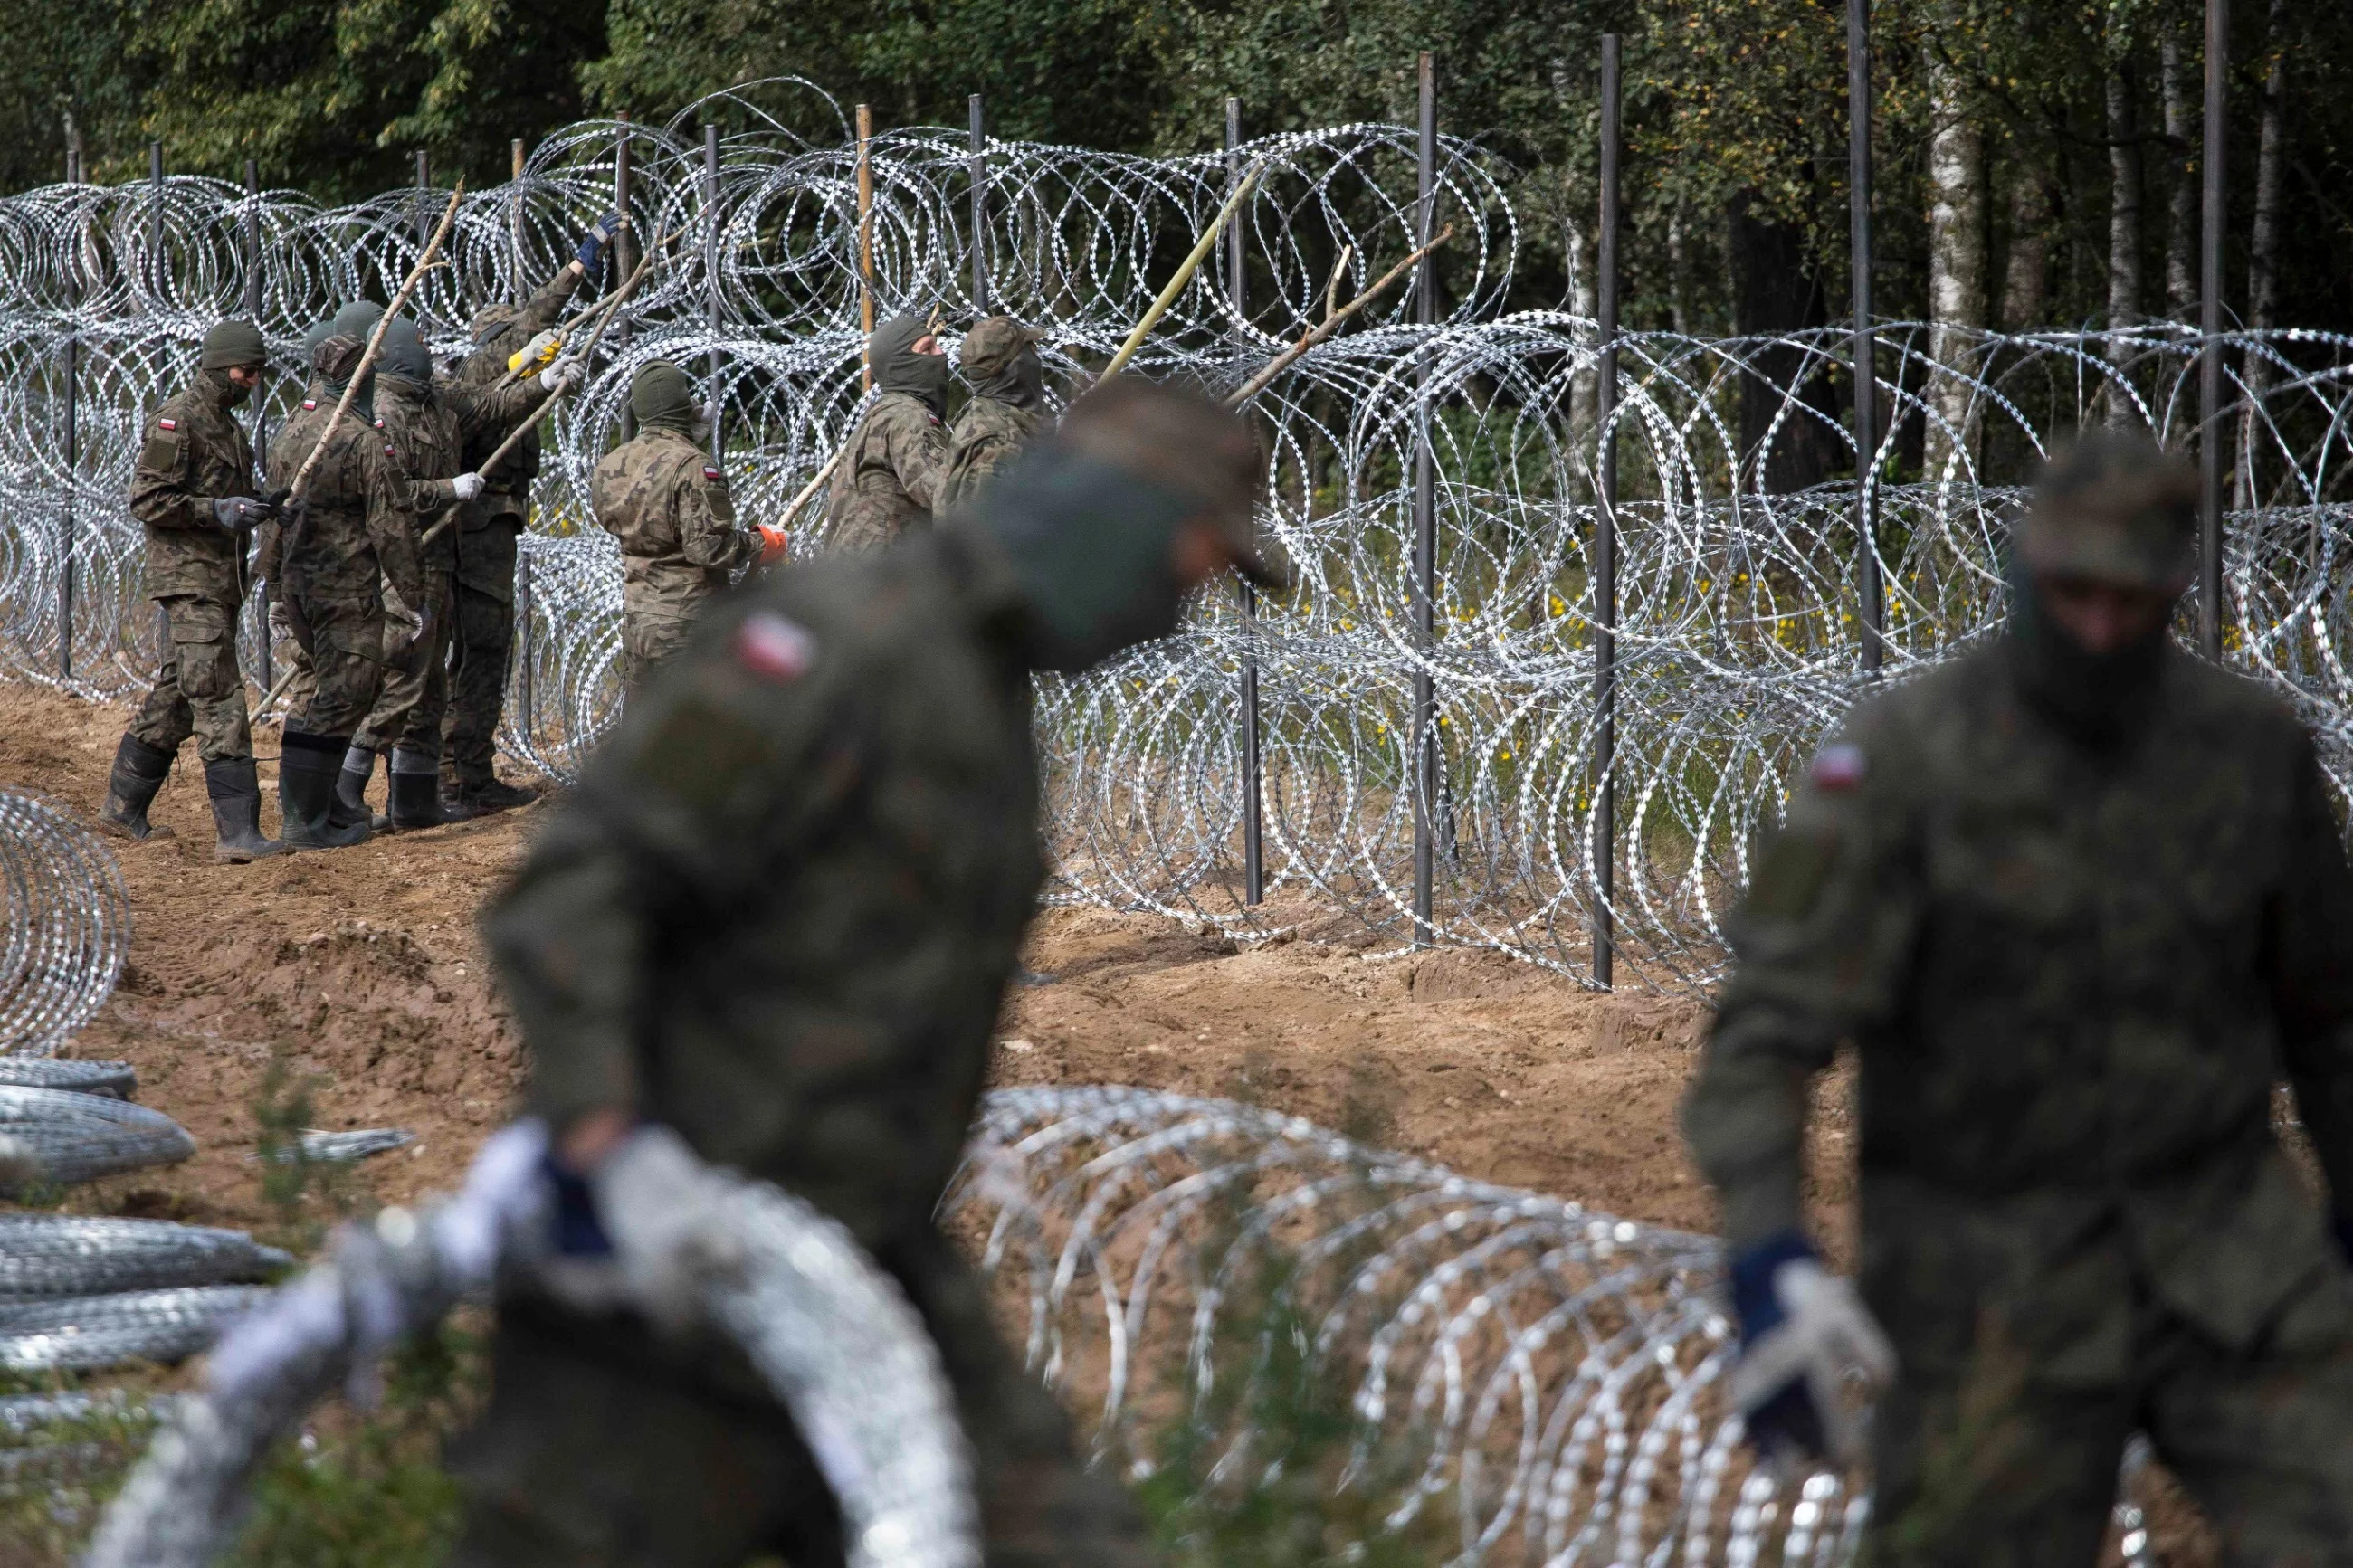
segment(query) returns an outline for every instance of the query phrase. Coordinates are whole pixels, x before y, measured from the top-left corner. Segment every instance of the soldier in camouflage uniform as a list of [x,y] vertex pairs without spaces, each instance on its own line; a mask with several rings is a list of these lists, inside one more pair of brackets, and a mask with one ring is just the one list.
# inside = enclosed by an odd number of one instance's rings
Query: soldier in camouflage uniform
[[[1176,627],[1185,592],[1233,562],[1263,574],[1250,547],[1252,444],[1236,420],[1206,401],[1127,378],[1074,406],[1063,430],[990,486],[971,512],[883,552],[834,557],[766,577],[711,608],[686,651],[636,693],[620,725],[486,918],[485,933],[533,1060],[529,1104],[550,1125],[567,1193],[555,1245],[585,1258],[604,1241],[586,1175],[629,1150],[638,1123],[666,1124],[705,1159],[780,1184],[839,1219],[906,1291],[936,1338],[977,1460],[976,1490],[991,1568],[1085,1568],[1146,1562],[1141,1521],[1114,1481],[1083,1470],[1060,1411],[997,1337],[983,1288],[934,1221],[980,1093],[997,1011],[1042,879],[1029,691],[1033,668],[1075,669]],[[455,1563],[464,1568],[719,1568],[774,1551],[802,1565],[839,1560],[839,1521],[791,1420],[741,1355],[708,1341],[666,1338],[636,1314],[573,1304],[514,1285],[500,1301],[489,1408],[451,1455],[468,1506]]]
[[366,312],[348,308],[313,357],[320,392],[281,430],[270,451],[272,489],[288,489],[314,449],[325,443],[302,495],[289,507],[276,538],[265,540],[263,568],[276,582],[284,616],[310,669],[300,699],[290,699],[282,736],[280,782],[285,838],[295,848],[348,847],[370,837],[369,813],[338,800],[334,790],[348,742],[374,704],[386,664],[405,655],[414,623],[406,614],[399,629],[388,627],[385,606],[417,604],[424,591],[413,536],[400,512],[374,405],[374,372],[362,378],[349,411],[330,433],[326,426],[363,359],[363,340],[344,330]]
[[842,550],[873,550],[930,522],[946,458],[944,398],[950,370],[946,357],[920,316],[899,315],[880,325],[870,339],[869,357],[878,395],[843,452],[832,483],[828,520],[833,546]]
[[196,737],[216,827],[216,859],[237,864],[284,853],[284,845],[260,836],[259,786],[243,679],[236,650],[237,624],[246,590],[246,537],[271,510],[257,497],[252,449],[233,412],[257,386],[268,358],[263,336],[250,322],[229,319],[206,333],[194,384],[166,402],[153,422],[134,468],[129,509],[145,530],[149,590],[163,614],[165,640],[156,683],[121,741],[99,819],[102,829],[140,840],[155,834],[145,816],[183,741]]
[[[2142,1429],[2220,1532],[2227,1563],[2353,1563],[2353,1289],[2328,1215],[2307,1195],[2270,1127],[2274,1078],[2285,1074],[2338,1216],[2353,1211],[2353,883],[2311,738],[2274,697],[2170,646],[2170,610],[2191,575],[2197,487],[2187,468],[2139,440],[2098,437],[2048,469],[2014,538],[2013,616],[2007,635],[1860,707],[1796,791],[1733,927],[1737,957],[1684,1118],[1695,1152],[1723,1194],[1746,1368],[1778,1344],[1797,1353],[1747,1389],[1751,1435],[1772,1446],[1818,1447],[1832,1401],[1794,1376],[1809,1344],[1867,1344],[1883,1327],[1899,1371],[1874,1420],[1873,1562],[2090,1567],[2098,1552],[2126,1438]],[[1799,1227],[1799,1148],[1809,1079],[1849,1039],[1860,1052],[1862,1299],[1820,1275]]]
[[378,753],[388,757],[387,813],[374,825],[379,830],[439,826],[439,751],[448,687],[447,665],[460,509],[482,496],[485,481],[461,465],[469,444],[493,429],[501,440],[521,421],[533,416],[550,392],[577,377],[574,361],[559,360],[541,374],[504,387],[436,384],[428,353],[415,323],[403,319],[386,327],[376,385],[376,405],[397,504],[416,542],[424,598],[410,606],[421,626],[410,657],[387,670],[375,706],[347,749],[337,789],[347,811],[362,801]]
[[700,445],[705,434],[685,373],[667,361],[642,365],[631,381],[631,405],[639,434],[599,461],[592,479],[592,504],[597,523],[619,541],[624,559],[623,682],[633,689],[649,671],[684,646],[695,618],[739,570],[776,561],[786,550],[784,532],[768,525],[739,526],[722,470]]
[[[492,471],[481,467],[506,437],[507,429],[485,424],[469,442],[462,461],[484,478],[483,496],[462,509],[457,535],[451,665],[440,767],[441,810],[446,819],[459,820],[529,804],[538,792],[501,783],[494,773],[495,747],[513,643],[518,540],[529,522],[532,484],[541,468],[540,437],[535,426]],[[481,391],[506,378],[510,361],[521,356],[526,372],[562,347],[554,328],[585,277],[601,267],[606,247],[623,225],[621,214],[607,214],[583,237],[575,257],[522,306],[493,305],[477,313],[471,323],[472,347],[453,377],[461,385]]]
[[[256,531],[255,574],[267,585],[268,605],[267,634],[278,656],[280,705],[281,712],[298,712],[309,702],[315,689],[315,673],[307,652],[295,638],[291,618],[280,590],[285,516],[274,512]],[[309,377],[299,408],[288,423],[302,425],[309,433],[308,442],[314,442],[332,405],[315,364],[320,347],[333,331],[332,321],[322,321],[307,330],[302,342],[301,363]]]
[[954,507],[969,498],[980,483],[1051,426],[1051,415],[1046,404],[1042,364],[1036,351],[1037,336],[1009,317],[993,316],[979,321],[965,338],[961,352],[961,373],[974,394],[954,424],[934,503],[934,514],[944,519]]

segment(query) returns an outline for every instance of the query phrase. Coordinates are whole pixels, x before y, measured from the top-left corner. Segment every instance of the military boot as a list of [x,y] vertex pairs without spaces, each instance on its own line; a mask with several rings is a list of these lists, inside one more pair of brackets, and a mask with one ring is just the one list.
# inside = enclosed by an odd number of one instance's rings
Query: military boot
[[295,849],[324,849],[351,847],[368,839],[369,826],[364,805],[355,820],[337,818],[343,808],[337,797],[337,783],[345,743],[338,738],[311,734],[289,729],[283,732],[280,780],[284,843]]
[[492,775],[472,778],[445,773],[441,782],[442,812],[451,820],[463,820],[518,808],[533,803],[541,797],[538,790],[508,784]]
[[101,831],[134,840],[172,837],[173,829],[150,824],[145,814],[171,769],[174,754],[152,746],[127,733],[121,738],[110,776],[108,793],[98,818]]
[[[375,766],[377,752],[353,743],[343,752],[333,789],[336,816],[341,822],[369,821],[369,811],[365,802],[365,792]],[[386,826],[380,818],[372,824],[376,831],[384,831]]]
[[256,763],[250,758],[210,762],[206,764],[206,781],[216,826],[216,861],[227,864],[242,864],[287,853],[288,847],[282,841],[263,837],[259,829],[259,793]]
[[397,747],[391,752],[387,814],[394,830],[409,830],[439,826],[446,820],[440,810],[438,765],[437,757],[405,747]]

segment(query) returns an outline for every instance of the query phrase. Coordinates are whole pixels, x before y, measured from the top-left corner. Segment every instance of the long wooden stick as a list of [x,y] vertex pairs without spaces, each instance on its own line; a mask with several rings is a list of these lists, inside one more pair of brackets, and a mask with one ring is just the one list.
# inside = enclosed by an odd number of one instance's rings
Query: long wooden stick
[[252,713],[248,723],[258,725],[264,721],[301,670],[299,666],[290,664],[284,674],[280,675]]
[[1282,352],[1242,387],[1226,399],[1227,407],[1238,408],[1248,403],[1303,355],[1332,335],[1343,323],[1386,289],[1430,252],[1448,242],[1454,229],[1451,223],[1427,245],[1406,258],[1345,306],[1334,311],[1327,299],[1326,318]]
[[871,160],[871,121],[870,106],[862,103],[856,106],[858,235],[861,329],[868,342],[863,375],[863,390],[871,390],[874,380],[871,343],[875,326],[871,223],[872,181]]
[[368,372],[377,357],[387,328],[404,307],[425,274],[435,265],[435,258],[448,234],[465,187],[461,176],[421,257],[376,323],[356,367],[351,373],[344,390],[317,441],[297,472],[289,489],[289,500],[301,500],[314,469],[325,451],[330,439],[351,407]]
[[[586,305],[552,329],[560,342],[575,334],[585,327],[608,315],[619,299],[617,291]],[[491,390],[499,390],[524,378],[525,372],[522,367],[506,369]]]
[[1220,209],[1216,219],[1145,314],[1099,378],[1106,381],[1121,372],[1211,251],[1223,230],[1253,189],[1266,166],[1265,158],[1256,163]]

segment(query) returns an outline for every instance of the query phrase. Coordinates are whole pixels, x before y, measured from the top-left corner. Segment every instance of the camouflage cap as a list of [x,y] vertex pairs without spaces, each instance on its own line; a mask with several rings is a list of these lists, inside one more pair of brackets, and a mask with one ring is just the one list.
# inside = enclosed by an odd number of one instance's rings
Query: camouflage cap
[[364,342],[360,336],[331,332],[314,347],[311,367],[320,378],[331,385],[339,387],[346,383],[357,366],[364,351]]
[[267,345],[260,330],[251,322],[241,319],[226,319],[214,325],[203,338],[200,369],[219,370],[239,367],[259,367],[267,363]]
[[470,340],[477,344],[482,343],[512,323],[522,314],[518,307],[507,303],[493,303],[477,311],[470,321],[469,329]]
[[1071,405],[1058,431],[1058,444],[1120,468],[1197,503],[1230,547],[1244,575],[1272,590],[1288,586],[1290,574],[1257,536],[1252,510],[1263,484],[1263,465],[1248,427],[1234,413],[1198,392],[1123,374],[1101,383]]
[[1000,373],[1039,341],[1039,334],[1008,316],[990,316],[976,323],[964,338],[959,353],[959,367],[967,378],[988,378]]
[[2124,586],[2179,593],[2193,571],[2200,496],[2197,473],[2186,461],[2142,437],[2100,432],[2054,455],[2038,479],[2024,515],[2013,532],[2021,561],[2033,573],[2088,578]]

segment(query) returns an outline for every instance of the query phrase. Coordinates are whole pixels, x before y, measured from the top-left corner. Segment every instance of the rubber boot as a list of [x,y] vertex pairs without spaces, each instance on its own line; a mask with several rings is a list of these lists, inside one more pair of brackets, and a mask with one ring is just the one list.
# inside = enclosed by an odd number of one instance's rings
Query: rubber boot
[[442,780],[441,794],[444,815],[451,820],[462,820],[518,808],[536,802],[541,797],[539,790],[509,784],[492,775],[485,779],[467,780],[446,774]]
[[99,827],[109,835],[137,840],[173,837],[173,829],[149,824],[146,812],[170,772],[174,754],[153,747],[127,733],[121,740],[110,776],[108,793],[99,816]]
[[438,779],[438,796],[439,809],[445,823],[453,823],[473,820],[488,814],[489,809],[476,803],[470,798],[462,782],[451,775],[445,773]]
[[390,824],[396,830],[404,831],[440,826],[446,821],[440,810],[438,757],[397,746],[391,754],[388,798]]
[[342,739],[290,730],[283,731],[280,777],[283,840],[290,849],[325,849],[345,847],[363,843],[371,836],[364,806],[356,820],[338,820],[337,784],[345,744]]
[[216,827],[216,861],[223,864],[241,864],[285,854],[289,848],[282,841],[263,837],[259,829],[259,793],[256,763],[250,758],[210,762],[206,764],[206,782]]
[[[345,822],[369,819],[365,793],[376,763],[376,752],[353,743],[343,752],[333,790],[338,819]],[[386,825],[379,818],[373,823],[375,831],[385,831]]]

